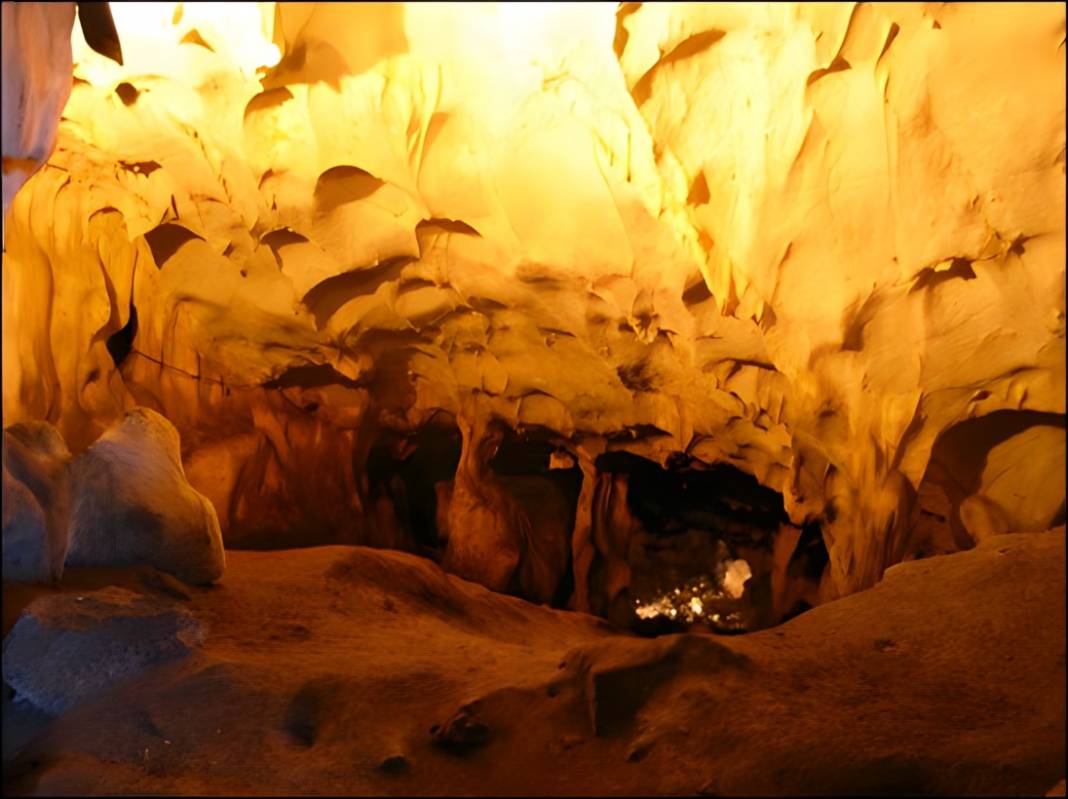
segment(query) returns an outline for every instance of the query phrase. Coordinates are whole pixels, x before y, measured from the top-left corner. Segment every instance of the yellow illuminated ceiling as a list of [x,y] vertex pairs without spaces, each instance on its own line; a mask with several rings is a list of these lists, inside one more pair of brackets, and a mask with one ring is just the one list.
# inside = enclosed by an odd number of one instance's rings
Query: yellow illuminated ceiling
[[[4,420],[48,417],[80,448],[133,403],[155,403],[181,430],[191,480],[221,506],[235,509],[233,472],[256,457],[279,492],[297,492],[294,463],[334,463],[367,424],[409,432],[479,390],[479,407],[519,426],[545,426],[570,440],[581,458],[611,445],[663,460],[674,450],[735,464],[784,494],[794,520],[823,519],[840,590],[866,585],[917,547],[910,537],[931,452],[939,435],[960,421],[1004,409],[1051,415],[1064,413],[1065,112],[1064,7],[1056,4],[437,4],[115,3],[124,67],[91,51],[73,26],[74,83],[51,160],[18,194],[7,219],[4,271]],[[1026,478],[1038,504],[1063,500],[1064,430],[1043,422],[1030,434],[1058,455],[1045,481]],[[996,510],[965,513],[976,537],[1017,520],[1001,486],[989,498]],[[129,323],[131,302],[139,314],[134,356],[116,369],[105,340]],[[296,369],[319,365],[335,371],[332,383],[263,389]],[[356,488],[341,486],[332,502],[351,509]]]

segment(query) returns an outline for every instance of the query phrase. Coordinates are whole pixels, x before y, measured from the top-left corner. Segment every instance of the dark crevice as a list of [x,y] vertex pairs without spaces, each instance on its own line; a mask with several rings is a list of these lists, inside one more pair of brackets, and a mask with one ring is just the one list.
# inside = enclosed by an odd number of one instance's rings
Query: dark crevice
[[500,310],[504,310],[508,308],[506,304],[490,298],[477,296],[471,296],[467,298],[467,303],[471,309],[483,314],[490,314],[495,311]]
[[849,70],[851,67],[850,63],[843,57],[837,56],[828,67],[822,69],[816,70],[810,74],[806,82],[806,86],[810,86],[815,82],[828,75],[843,71]]
[[131,298],[129,309],[129,319],[125,326],[108,337],[106,344],[107,349],[114,363],[116,368],[120,368],[133,349],[138,327],[138,316],[136,308]]
[[359,296],[373,294],[382,283],[397,279],[405,266],[416,259],[409,256],[399,256],[384,261],[372,267],[344,273],[324,280],[312,288],[303,298],[303,303],[313,314],[317,329],[322,329],[333,314],[347,302]]
[[340,206],[367,198],[386,183],[365,170],[354,166],[344,165],[328,169],[319,176],[314,193],[315,206],[317,214],[329,214]]
[[306,388],[312,388],[330,385],[339,385],[351,388],[358,388],[361,384],[357,381],[342,374],[329,364],[308,364],[289,368],[278,377],[262,384],[265,389],[281,389],[293,387]]
[[690,36],[678,45],[669,53],[663,57],[641,77],[632,90],[632,96],[639,107],[645,103],[651,96],[652,84],[655,74],[661,69],[674,63],[696,55],[713,46],[726,35],[726,31],[714,29]]
[[729,377],[736,373],[741,367],[752,367],[763,370],[773,371],[777,371],[773,363],[751,359],[744,359],[734,358],[734,366],[728,376]]
[[481,234],[472,226],[461,220],[442,218],[431,218],[421,221],[416,227],[417,236],[419,233],[439,231],[473,236],[481,238]]
[[877,63],[885,56],[894,41],[900,32],[900,26],[896,23],[891,23],[885,42],[879,57]]
[[544,290],[562,290],[566,288],[568,281],[559,274],[541,264],[531,263],[522,263],[517,268],[515,273],[516,279],[522,282],[535,285]]
[[707,204],[710,199],[710,192],[704,172],[702,171],[697,176],[691,185],[687,198],[687,203],[695,206]]
[[934,288],[952,279],[972,280],[977,277],[972,266],[972,261],[964,258],[953,258],[947,268],[939,270],[933,267],[927,267],[918,274],[913,285],[908,293]]
[[123,103],[127,107],[135,103],[140,93],[133,85],[128,82],[124,81],[118,84],[115,89],[115,93]]
[[215,49],[207,42],[195,28],[192,28],[180,39],[180,43],[197,45],[202,47],[213,53]]
[[658,384],[655,374],[650,371],[649,364],[644,360],[618,366],[616,372],[620,380],[626,388],[632,391],[654,391]]
[[652,438],[672,435],[668,432],[651,424],[635,424],[625,426],[623,429],[608,436],[609,441],[620,442],[627,442],[634,441],[639,439]]
[[162,269],[166,261],[170,258],[185,244],[193,240],[203,240],[199,235],[180,225],[173,223],[165,223],[146,233],[144,237],[150,248],[157,268]]
[[718,517],[728,530],[735,519],[754,526],[770,529],[788,521],[781,494],[760,484],[755,478],[727,464],[718,463],[704,468],[695,468],[700,463],[684,456],[671,462],[675,469],[665,469],[653,462],[628,452],[610,452],[601,455],[596,462],[597,468],[605,471],[622,472],[631,476],[632,487],[628,497],[632,511],[645,528],[652,532],[677,532],[689,524],[712,524]]
[[121,66],[123,62],[121,46],[108,2],[78,2],[77,7],[79,21],[85,41],[94,51],[111,59]]
[[161,165],[157,162],[152,160],[135,162],[130,162],[119,160],[118,163],[120,167],[129,171],[147,176],[161,168]]
[[867,325],[874,317],[882,305],[882,301],[874,295],[868,297],[846,325],[842,348],[843,351],[862,351],[864,346],[864,330]]
[[682,296],[683,303],[688,307],[700,304],[712,298],[712,294],[705,281],[702,275],[700,280],[690,287],[686,288]]
[[399,524],[408,531],[423,554],[438,560],[444,550],[445,541],[440,533],[437,519],[439,483],[451,484],[460,458],[461,444],[459,429],[425,424],[417,433],[407,439],[387,435],[370,451],[365,468],[371,504],[384,498],[391,504]]

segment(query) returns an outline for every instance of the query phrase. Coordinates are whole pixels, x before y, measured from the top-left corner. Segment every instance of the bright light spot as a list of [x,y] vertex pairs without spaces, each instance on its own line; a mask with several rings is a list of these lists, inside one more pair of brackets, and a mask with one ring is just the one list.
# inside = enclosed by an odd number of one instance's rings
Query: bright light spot
[[193,62],[179,56],[183,51],[182,39],[194,31],[216,54],[212,69],[226,70],[236,67],[248,77],[254,77],[257,70],[276,65],[283,55],[273,41],[274,3],[199,2],[195,3],[139,2],[111,4],[111,11],[123,55],[124,65],[120,66],[89,48],[85,41],[79,24],[75,24],[72,33],[72,53],[77,75],[95,85],[105,86],[144,75],[160,74],[189,79],[185,72]]
[[730,562],[724,580],[724,589],[731,598],[736,599],[741,598],[744,592],[744,584],[752,577],[752,573],[748,563],[743,559],[738,559]]
[[549,467],[550,470],[561,469],[569,469],[575,467],[575,460],[569,453],[559,450],[555,450],[550,454]]
[[744,594],[744,585],[752,576],[749,564],[743,559],[723,561],[724,577],[721,583],[709,574],[702,574],[677,587],[666,588],[660,595],[648,600],[636,599],[635,614],[642,619],[652,619],[660,616],[684,621],[690,624],[706,619],[721,626],[725,625],[734,628],[743,623],[743,616],[738,610],[738,604]]
[[559,12],[567,4],[546,2],[502,2],[497,5],[497,12],[500,19],[507,25],[515,30],[524,30],[528,32],[542,24],[546,17]]

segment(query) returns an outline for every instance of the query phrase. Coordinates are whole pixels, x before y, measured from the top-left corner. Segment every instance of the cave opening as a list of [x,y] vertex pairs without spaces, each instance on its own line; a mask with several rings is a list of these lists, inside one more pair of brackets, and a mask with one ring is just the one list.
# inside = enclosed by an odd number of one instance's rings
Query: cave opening
[[[594,462],[593,555],[589,591],[590,611],[638,635],[651,636],[694,629],[731,634],[773,627],[819,604],[819,589],[829,558],[819,524],[791,525],[781,495],[730,464],[706,464],[677,452],[664,466],[626,451],[609,451]],[[408,550],[442,564],[448,542],[449,511],[455,476],[462,452],[462,438],[454,419],[425,424],[411,435],[385,434],[371,450],[364,465],[369,503],[367,542],[375,546]],[[543,539],[564,537],[569,543],[568,562],[548,604],[559,609],[573,607],[576,582],[571,548],[583,483],[583,472],[552,431],[535,427],[517,431],[502,425],[500,442],[487,463],[493,478],[528,518],[534,535]]]
[[459,431],[454,424],[425,424],[410,436],[386,436],[370,450],[365,468],[373,519],[381,529],[385,524],[381,515],[392,513],[398,528],[381,543],[386,546],[410,549],[439,563],[446,543],[438,516],[439,508],[443,505],[438,496],[451,485],[461,455],[461,439]]
[[[448,540],[448,515],[454,481],[462,450],[461,434],[454,420],[426,424],[409,436],[385,436],[370,450],[365,467],[371,511],[368,538],[379,546],[409,550],[441,563]],[[572,457],[562,452],[549,431],[538,429],[514,430],[502,427],[502,440],[487,464],[497,483],[515,501],[529,520],[535,535],[570,537],[574,528],[577,503],[582,487],[582,473]],[[549,604],[564,609],[575,587],[569,561]]]
[[[607,534],[615,546],[602,547],[626,558],[622,568],[631,577],[626,587],[608,585],[608,618],[645,636],[701,628],[723,634],[742,633],[774,626],[818,604],[818,589],[829,558],[818,523],[799,528],[791,524],[781,495],[730,464],[705,464],[679,453],[668,459],[666,467],[628,452],[608,452],[597,458],[597,469],[625,485],[625,506],[631,522],[621,524],[621,508],[610,514],[616,524]],[[594,571],[612,572],[611,556],[595,564]]]
[[[1027,473],[1026,482],[1033,487],[1063,483],[1065,417],[1061,414],[1033,411],[1004,409],[960,421],[944,430],[935,441],[928,464],[917,491],[918,516],[912,535],[912,557],[924,557],[972,549],[984,537],[1016,528],[1038,530],[1056,527],[1065,522],[1064,495],[1055,489],[1027,497],[1002,482],[1002,476],[1010,472]],[[985,399],[984,392],[978,392],[975,399]]]
[[[531,427],[517,432],[507,428],[497,451],[488,464],[505,489],[519,504],[530,520],[534,534],[546,538],[557,536],[571,541],[583,477],[582,472],[572,457],[561,450],[554,440],[554,433],[543,428]],[[574,588],[573,570],[568,546],[569,557],[562,575],[549,606],[565,608]]]

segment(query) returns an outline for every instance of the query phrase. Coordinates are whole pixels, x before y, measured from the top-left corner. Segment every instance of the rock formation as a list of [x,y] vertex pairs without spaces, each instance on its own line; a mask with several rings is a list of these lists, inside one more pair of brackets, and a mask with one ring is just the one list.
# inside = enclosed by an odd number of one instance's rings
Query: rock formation
[[3,125],[2,144],[3,166],[3,214],[6,221],[9,206],[21,186],[42,166],[52,153],[62,110],[68,99],[71,86],[69,75],[72,69],[70,34],[75,16],[75,3],[55,3],[6,4],[2,6],[2,29],[4,61],[4,76],[2,80]]
[[500,424],[476,412],[458,419],[462,438],[462,451],[451,491],[438,491],[439,501],[447,498],[447,540],[443,564],[447,570],[498,591],[515,593],[536,602],[547,603],[552,600],[568,565],[571,527],[567,515],[551,485],[533,478],[504,480],[493,473],[490,463],[502,441],[503,430]]
[[[626,450],[663,466],[680,453],[705,465],[729,463],[781,495],[794,528],[819,525],[829,556],[824,598],[873,586],[888,566],[914,557],[962,549],[1001,531],[1042,529],[1064,517],[1065,10],[1052,5],[704,4],[393,6],[285,4],[114,6],[122,65],[92,50],[62,3],[47,9],[59,22],[47,26],[24,6],[4,4],[4,122],[3,411],[5,423],[47,419],[79,454],[135,404],[157,409],[179,429],[190,483],[214,504],[225,540],[236,547],[370,541],[365,455],[381,435],[415,436],[436,418],[461,415],[460,396],[482,391],[485,414],[516,430],[547,429],[567,444],[586,476],[572,546],[573,605],[585,608],[595,454]],[[8,158],[49,159],[7,204],[26,174],[7,173]],[[510,542],[485,567],[498,585],[516,555]],[[69,86],[68,41],[73,41],[74,86]]]
[[42,582],[58,582],[61,578],[69,543],[69,516],[70,494],[68,468],[71,456],[58,431],[46,422],[22,422],[3,431],[3,579]]
[[114,3],[2,3],[3,242],[2,287],[5,792],[50,794],[453,793],[615,794],[1042,793],[1064,776],[1065,259],[1065,5],[902,3]]
[[[405,553],[347,546],[230,553],[225,591],[189,587],[187,599],[167,599],[143,588],[55,595],[49,605],[29,604],[4,664],[42,663],[28,651],[68,631],[80,656],[65,673],[27,675],[19,691],[73,701],[76,687],[95,687],[13,758],[5,776],[6,795],[235,795],[290,794],[379,795],[740,795],[1044,795],[1064,774],[1065,536],[1061,530],[990,537],[969,551],[899,564],[873,589],[823,605],[778,627],[742,636],[670,635],[652,640],[614,634],[598,618],[533,605],[448,575],[430,561]],[[82,670],[88,664],[123,666],[124,682],[104,680],[106,669]],[[179,624],[184,618],[207,630],[200,645]],[[166,653],[169,659],[142,670],[149,658]]]
[[137,594],[126,589],[110,587],[82,595],[62,594],[39,598],[30,604],[3,643],[3,679],[15,690],[18,701],[29,703],[45,713],[57,715],[158,663],[184,655],[204,641],[204,631],[200,622],[172,603]]
[[522,508],[503,488],[490,471],[489,464],[503,435],[500,428],[477,417],[472,423],[462,417],[459,421],[463,441],[461,457],[449,502],[448,517],[448,540],[443,565],[446,570],[500,592],[508,590],[532,532],[530,522]]
[[191,583],[211,583],[223,575],[225,560],[222,539],[214,508],[208,500],[189,486],[182,470],[178,432],[166,419],[150,409],[137,407],[126,413],[121,423],[109,430],[71,464],[70,546],[66,561],[69,566],[109,566],[147,563]]

